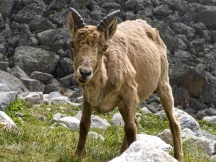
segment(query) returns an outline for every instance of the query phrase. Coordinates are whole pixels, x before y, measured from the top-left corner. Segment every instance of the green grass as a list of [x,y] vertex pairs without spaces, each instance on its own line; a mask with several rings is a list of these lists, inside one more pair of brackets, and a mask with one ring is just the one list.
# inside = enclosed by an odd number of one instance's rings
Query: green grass
[[[78,162],[103,162],[108,161],[119,155],[119,152],[123,138],[123,127],[111,125],[107,130],[95,129],[90,129],[104,136],[105,141],[95,140],[88,137],[87,142],[87,156],[76,158],[72,156],[78,140],[78,131],[70,130],[59,125],[52,127],[50,121],[55,113],[59,112],[67,115],[74,116],[78,111],[82,111],[80,107],[73,107],[69,105],[46,105],[34,106],[17,99],[17,102],[13,103],[7,110],[6,113],[14,120],[18,127],[17,129],[9,130],[0,129],[0,161],[3,162],[67,162],[71,161]],[[143,132],[148,134],[155,135],[167,128],[168,128],[168,123],[167,119],[162,120],[158,117],[152,114],[150,114],[141,116],[141,121],[139,122],[138,133]],[[210,161],[207,155],[204,154],[203,151],[188,143],[183,143],[185,158],[185,162],[203,162]],[[216,134],[216,126],[208,124],[204,122],[200,122],[202,128],[209,131],[214,134]],[[110,121],[113,115],[117,110],[107,114],[100,114],[100,117],[104,118]],[[15,112],[23,113],[25,117],[17,117]],[[45,120],[39,120],[42,115]],[[98,115],[96,112],[93,113]]]

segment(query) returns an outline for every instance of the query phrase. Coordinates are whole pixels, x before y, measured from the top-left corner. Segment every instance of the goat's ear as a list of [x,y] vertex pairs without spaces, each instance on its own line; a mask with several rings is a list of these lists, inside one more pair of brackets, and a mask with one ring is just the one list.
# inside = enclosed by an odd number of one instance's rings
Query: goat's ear
[[75,28],[73,17],[71,12],[70,12],[67,18],[67,27],[68,29],[71,34],[75,34],[74,33],[76,30],[76,26]]
[[81,16],[74,8],[70,8],[70,12],[67,18],[67,27],[71,34],[74,34],[75,33],[77,29],[84,28],[85,26],[85,24]]
[[105,31],[105,36],[107,40],[111,39],[111,38],[115,33],[117,28],[118,22],[117,23],[117,18],[114,18],[108,25]]

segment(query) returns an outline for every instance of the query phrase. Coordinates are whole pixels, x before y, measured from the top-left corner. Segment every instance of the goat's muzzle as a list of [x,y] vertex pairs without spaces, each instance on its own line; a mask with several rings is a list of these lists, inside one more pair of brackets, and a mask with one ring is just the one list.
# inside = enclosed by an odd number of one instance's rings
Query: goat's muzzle
[[87,84],[87,82],[91,79],[93,75],[93,71],[91,67],[80,66],[77,70],[77,80],[81,86],[82,85]]

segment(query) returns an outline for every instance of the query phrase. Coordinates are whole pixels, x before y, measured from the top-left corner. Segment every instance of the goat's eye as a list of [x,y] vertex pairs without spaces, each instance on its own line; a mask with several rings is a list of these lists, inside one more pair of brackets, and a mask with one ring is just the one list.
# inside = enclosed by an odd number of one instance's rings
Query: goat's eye
[[106,51],[108,47],[106,44],[103,49],[103,51]]

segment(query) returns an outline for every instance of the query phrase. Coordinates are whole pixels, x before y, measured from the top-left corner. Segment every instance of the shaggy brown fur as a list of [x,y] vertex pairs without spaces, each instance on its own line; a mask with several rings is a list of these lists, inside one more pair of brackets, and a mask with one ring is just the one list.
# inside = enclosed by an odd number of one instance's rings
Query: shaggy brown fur
[[[80,29],[76,28],[72,13],[68,14],[67,24],[68,28],[72,35],[72,48],[74,55],[74,62],[75,76],[80,85],[83,89],[83,110],[80,125],[80,135],[78,145],[75,154],[78,155],[83,154],[85,150],[86,137],[90,128],[91,116],[93,108],[100,112],[108,112],[118,107],[125,123],[124,129],[125,131],[125,136],[122,144],[121,151],[122,152],[128,148],[130,144],[136,140],[136,120],[135,113],[137,104],[147,98],[156,90],[160,97],[161,101],[170,123],[170,128],[173,136],[174,150],[174,157],[180,161],[183,161],[183,156],[180,125],[174,114],[174,105],[173,98],[168,76],[168,65],[166,53],[166,48],[156,29],[152,27],[142,20],[126,21],[118,25],[115,18],[110,23],[105,32],[99,32],[96,26],[85,26]],[[114,29],[117,25],[117,30]]]

